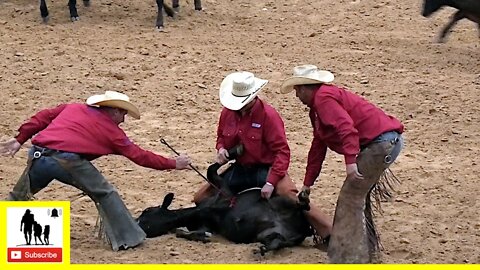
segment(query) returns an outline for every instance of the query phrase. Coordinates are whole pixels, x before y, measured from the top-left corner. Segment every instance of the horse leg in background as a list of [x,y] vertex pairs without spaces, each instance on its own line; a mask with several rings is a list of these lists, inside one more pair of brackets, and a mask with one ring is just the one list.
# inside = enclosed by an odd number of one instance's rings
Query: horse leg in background
[[159,31],[163,29],[164,25],[163,20],[163,10],[164,0],[156,0],[157,6],[157,12],[156,27]]
[[445,42],[445,38],[453,26],[460,20],[464,18],[465,18],[465,14],[461,11],[457,11],[452,17],[451,21],[444,27],[437,41],[439,43],[443,43]]
[[200,11],[202,10],[201,0],[194,0],[194,2],[195,10]]
[[157,6],[157,12],[156,27],[158,31],[162,31],[164,27],[164,21],[163,14],[163,10],[165,10],[165,12],[168,16],[173,17],[175,16],[175,13],[173,9],[164,2],[164,0],[156,0]]
[[179,12],[179,0],[172,0],[172,7],[175,12]]
[[47,23],[49,18],[48,16],[49,14],[46,2],[45,0],[40,0],[40,10],[42,19],[44,23]]
[[70,12],[70,17],[72,22],[78,21],[79,19],[79,17],[76,6],[76,0],[69,0],[68,4]]

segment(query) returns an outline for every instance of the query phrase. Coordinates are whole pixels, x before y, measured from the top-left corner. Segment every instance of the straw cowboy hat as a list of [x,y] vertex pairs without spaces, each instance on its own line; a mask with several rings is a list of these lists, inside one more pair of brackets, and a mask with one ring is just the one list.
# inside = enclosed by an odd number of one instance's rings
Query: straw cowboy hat
[[221,104],[225,107],[231,110],[239,110],[242,108],[257,96],[259,92],[269,81],[258,78],[256,78],[253,73],[244,71],[232,73],[225,77],[220,86],[219,95]]
[[132,104],[128,96],[124,94],[114,91],[107,91],[103,94],[100,94],[91,96],[87,99],[86,104],[90,106],[94,106],[97,107],[102,106],[118,108],[122,109],[127,110],[129,115],[136,119],[140,119],[140,113],[137,107]]
[[334,80],[334,76],[331,72],[324,70],[319,70],[317,66],[313,65],[300,65],[302,66],[297,66],[293,68],[293,72],[294,76],[286,79],[283,83],[281,87],[281,93],[287,93],[293,90],[293,87],[297,85],[302,85],[324,83],[329,83]]

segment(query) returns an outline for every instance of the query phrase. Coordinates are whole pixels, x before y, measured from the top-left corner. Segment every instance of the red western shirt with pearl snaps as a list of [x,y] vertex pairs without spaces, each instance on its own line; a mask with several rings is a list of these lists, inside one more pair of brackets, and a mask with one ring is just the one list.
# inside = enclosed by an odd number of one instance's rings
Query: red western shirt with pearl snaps
[[242,116],[239,111],[234,111],[224,108],[221,112],[217,132],[217,138],[216,149],[224,148],[228,150],[241,142],[244,146],[244,153],[235,161],[245,166],[250,166],[258,164],[266,164],[272,166],[267,177],[267,182],[275,186],[287,173],[290,160],[290,150],[287,140],[283,121],[277,111],[270,105],[258,98],[256,98],[254,105],[246,115]]
[[332,85],[323,84],[315,92],[311,102],[309,115],[314,131],[314,136],[308,156],[307,166],[304,181],[304,186],[312,186],[316,178],[319,176],[326,153],[328,148],[344,156],[346,165],[356,163],[356,158],[360,151],[360,146],[366,145],[381,134],[390,131],[396,131],[401,134],[404,129],[403,124],[398,120],[392,116],[388,115],[382,110],[369,102],[362,97],[345,89]]
[[19,134],[15,137],[20,144],[24,143],[29,139],[33,137],[32,144],[51,149],[75,153],[85,156],[88,160],[92,160],[101,156],[111,154],[123,155],[138,165],[155,169],[176,169],[176,163],[175,159],[166,158],[143,149],[132,142],[121,128],[103,111],[85,104],[75,103],[63,104],[54,108],[42,110],[36,114],[19,128]]

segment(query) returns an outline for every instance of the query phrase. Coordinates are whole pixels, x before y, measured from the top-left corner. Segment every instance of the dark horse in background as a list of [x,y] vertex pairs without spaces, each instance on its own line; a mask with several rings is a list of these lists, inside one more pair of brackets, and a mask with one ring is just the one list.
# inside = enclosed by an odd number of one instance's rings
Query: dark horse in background
[[[158,12],[157,13],[156,28],[160,30],[163,29],[164,25],[163,13],[163,9],[165,9],[166,14],[171,17],[174,17],[175,13],[179,11],[179,0],[172,0],[172,7],[170,7],[162,0],[156,0]],[[79,20],[79,17],[76,6],[77,0],[69,0],[68,3],[70,14],[71,21],[75,21]],[[46,0],[40,0],[40,10],[42,18],[45,23],[48,22],[48,18],[49,14],[46,2]],[[201,0],[194,0],[195,10],[202,10]],[[84,6],[90,6],[90,0],[83,0]]]
[[457,9],[457,11],[452,17],[449,23],[443,28],[441,33],[437,41],[443,43],[446,37],[453,26],[460,20],[466,18],[476,23],[480,34],[480,0],[424,0],[422,14],[424,17],[428,17],[440,9],[444,6],[449,6]]
[[[174,197],[173,192],[166,195],[163,202],[160,206],[146,208],[137,219],[140,226],[145,232],[149,238],[166,234],[177,229],[177,236],[192,240],[208,242],[212,232],[217,233],[235,243],[250,243],[259,242],[263,244],[255,252],[264,255],[266,251],[276,250],[286,247],[300,245],[306,237],[313,235],[313,231],[305,217],[304,212],[310,210],[308,194],[300,192],[298,202],[294,201],[287,197],[279,196],[272,196],[269,200],[262,198],[259,187],[235,194],[230,192],[217,172],[221,165],[215,163],[208,168],[207,178],[217,189],[216,195],[206,199],[193,207],[184,208],[172,210],[168,209]],[[233,159],[236,154],[230,150],[229,157]],[[186,226],[187,230],[178,229]]]

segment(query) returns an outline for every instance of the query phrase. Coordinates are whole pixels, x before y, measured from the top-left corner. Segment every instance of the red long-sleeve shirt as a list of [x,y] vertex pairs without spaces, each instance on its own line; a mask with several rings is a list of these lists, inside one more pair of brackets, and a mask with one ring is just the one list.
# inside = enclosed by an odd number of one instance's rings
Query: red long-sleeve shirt
[[356,162],[356,158],[360,151],[360,147],[367,144],[383,133],[390,131],[395,131],[402,133],[404,128],[401,122],[395,118],[384,113],[381,109],[370,103],[360,96],[347,90],[331,85],[324,84],[319,89],[315,90],[314,96],[310,105],[310,111],[309,115],[314,131],[314,136],[308,156],[307,166],[304,181],[304,185],[311,186],[319,175],[327,152],[327,148],[344,155],[346,164],[352,164]]
[[132,142],[123,131],[105,112],[89,106],[85,104],[71,103],[73,104],[63,104],[57,107],[40,111],[36,114],[19,128],[19,134],[15,137],[19,143],[23,144],[29,139],[33,137],[32,143],[42,147],[85,155],[90,160],[97,158],[104,155],[112,154],[123,155],[138,165],[155,169],[174,169],[176,166],[176,160],[166,158],[143,149]]
[[220,117],[217,133],[217,141],[216,146],[217,150],[221,148],[229,149],[240,143],[244,144],[244,153],[237,160],[240,164],[248,166],[259,164],[267,164],[272,166],[266,180],[274,186],[287,174],[290,160],[290,149],[286,137],[284,125],[283,121],[276,110],[265,102],[257,98],[250,112],[242,117],[239,112],[223,108]]

